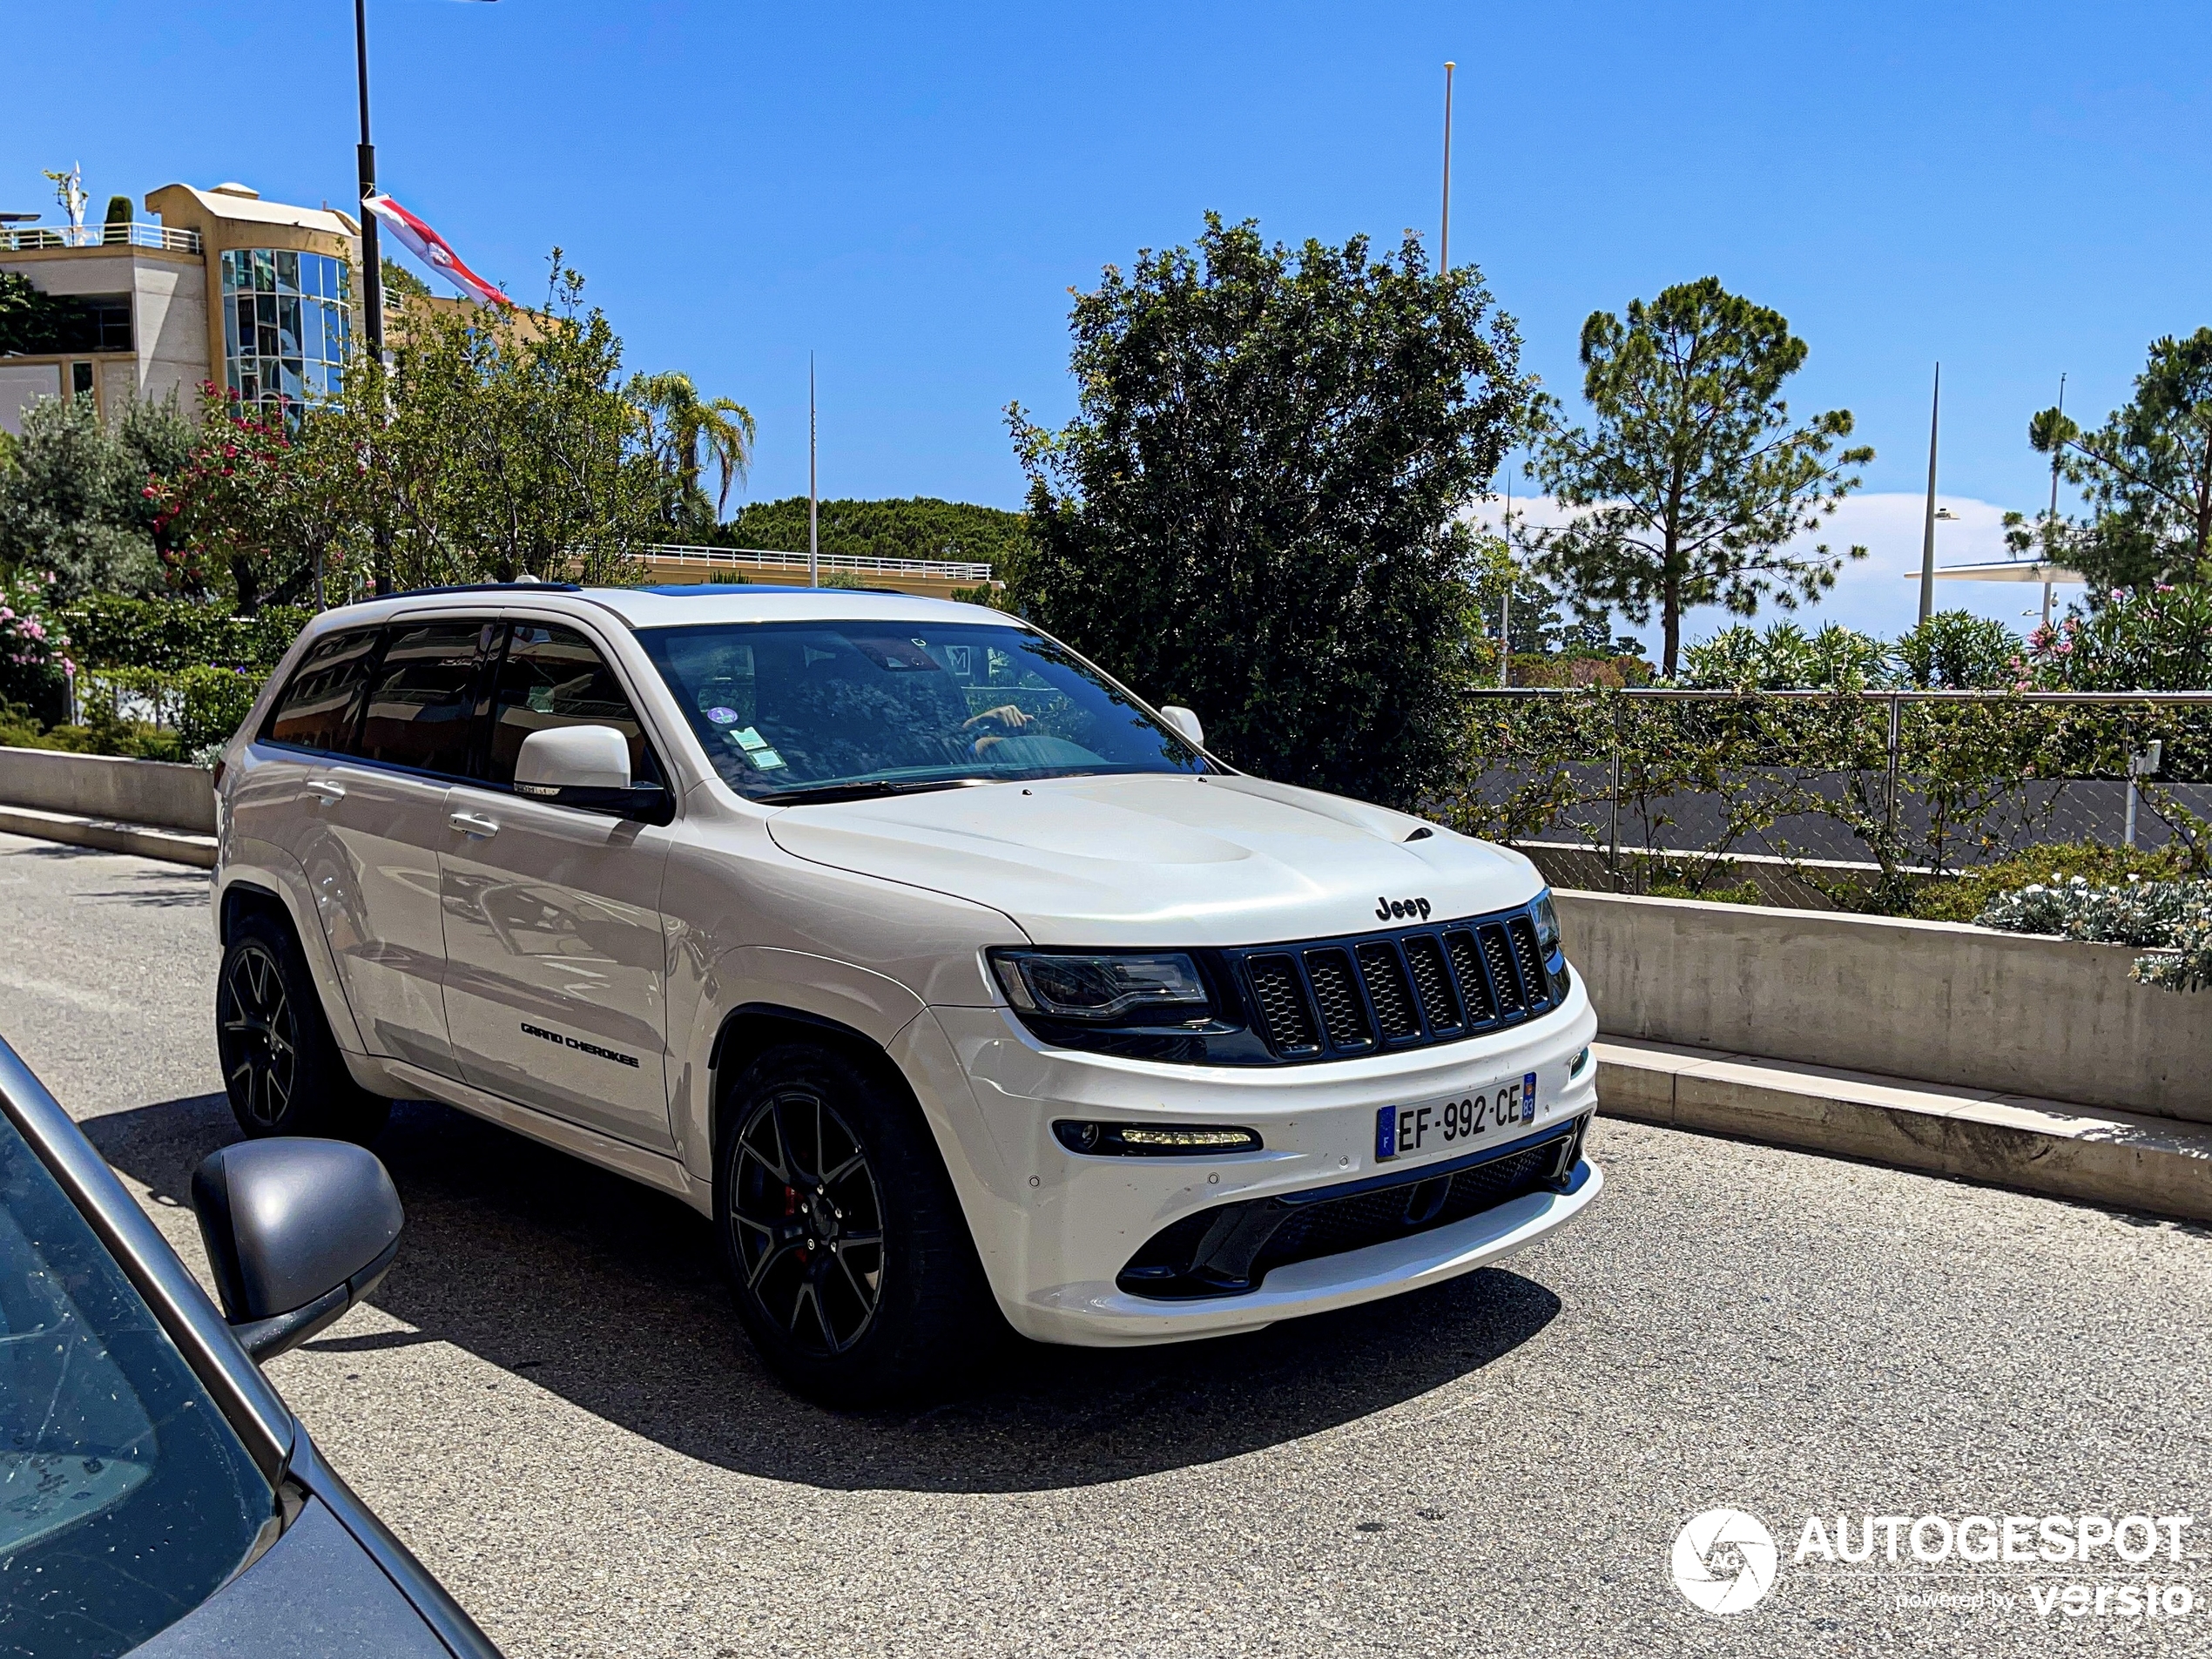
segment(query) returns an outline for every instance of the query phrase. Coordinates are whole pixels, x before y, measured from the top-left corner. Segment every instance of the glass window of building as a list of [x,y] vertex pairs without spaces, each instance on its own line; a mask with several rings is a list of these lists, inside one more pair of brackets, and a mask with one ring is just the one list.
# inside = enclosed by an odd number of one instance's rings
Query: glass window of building
[[233,249],[221,254],[226,382],[242,401],[311,403],[341,393],[350,334],[352,296],[349,266],[334,257],[288,250]]

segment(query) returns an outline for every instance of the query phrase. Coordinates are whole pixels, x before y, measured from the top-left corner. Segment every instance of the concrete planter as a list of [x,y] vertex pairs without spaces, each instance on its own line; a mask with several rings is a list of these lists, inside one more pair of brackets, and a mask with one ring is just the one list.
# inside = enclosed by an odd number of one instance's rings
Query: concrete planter
[[212,773],[199,766],[138,759],[0,746],[0,805],[210,835],[217,826]]
[[1606,1035],[2127,1110],[2212,1123],[2212,992],[2180,996],[2131,981],[2132,948],[2000,933],[1966,925],[1559,890],[1556,896],[1569,956],[1586,979]]

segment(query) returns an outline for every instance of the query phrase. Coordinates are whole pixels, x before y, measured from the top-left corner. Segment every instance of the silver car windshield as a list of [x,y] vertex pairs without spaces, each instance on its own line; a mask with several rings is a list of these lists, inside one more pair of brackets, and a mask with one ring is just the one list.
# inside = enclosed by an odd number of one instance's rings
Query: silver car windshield
[[641,630],[639,635],[721,776],[738,792],[760,801],[934,787],[967,782],[1100,773],[1204,772],[1211,769],[1197,751],[1136,705],[1130,694],[1063,648],[1023,627],[955,623],[946,626],[859,621],[728,624]]

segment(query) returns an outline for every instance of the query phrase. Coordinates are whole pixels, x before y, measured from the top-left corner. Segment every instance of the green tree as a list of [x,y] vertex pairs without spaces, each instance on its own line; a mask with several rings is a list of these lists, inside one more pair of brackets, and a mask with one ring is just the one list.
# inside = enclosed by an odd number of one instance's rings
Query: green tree
[[2135,379],[2134,397],[2094,433],[2087,433],[2055,407],[2040,412],[2029,423],[2029,442],[2036,452],[2054,455],[2067,480],[2084,491],[2095,512],[2092,523],[2068,534],[2054,551],[2087,577],[2093,605],[2113,590],[2212,577],[2212,327],[2202,327],[2186,339],[2164,336],[2150,345],[2146,369]]
[[[663,518],[671,527],[692,535],[711,534],[720,524],[732,483],[742,482],[749,472],[756,431],[754,419],[745,407],[726,396],[704,401],[689,376],[675,370],[633,377],[627,394],[644,415],[646,444],[655,455],[664,478]],[[718,472],[718,494],[710,503],[700,483],[705,467],[711,462]]]
[[[879,501],[837,499],[819,502],[817,530],[821,552],[852,556],[986,563],[996,566],[1012,557],[1027,539],[1026,522],[1022,514],[977,504],[916,497]],[[750,504],[724,529],[723,544],[769,550],[804,551],[807,544],[807,498],[802,496]]]
[[431,298],[432,291],[427,282],[411,270],[387,257],[380,261],[381,289],[387,297],[400,300]]
[[1641,625],[1657,610],[1662,627],[1662,672],[1676,673],[1683,612],[1712,603],[1749,617],[1765,596],[1786,609],[1821,596],[1847,558],[1865,557],[1864,546],[1834,556],[1824,543],[1807,555],[1790,550],[1797,536],[1815,529],[1860,479],[1849,470],[1873,459],[1871,447],[1837,448],[1853,430],[1849,410],[1831,410],[1793,426],[1780,389],[1805,361],[1808,348],[1779,314],[1729,293],[1711,276],[1663,290],[1652,302],[1631,301],[1625,318],[1595,311],[1583,324],[1580,353],[1595,430],[1563,426],[1556,400],[1541,399],[1534,413],[1535,477],[1560,502],[1582,510],[1568,523],[1527,535],[1539,566],[1589,610],[1617,609]]
[[1295,251],[1210,213],[1197,247],[1141,253],[1130,273],[1108,266],[1096,292],[1077,294],[1071,319],[1078,414],[1060,431],[1041,429],[1012,404],[1008,417],[1029,484],[1030,549],[1007,570],[1013,598],[1041,623],[1154,698],[1197,707],[1220,752],[1268,777],[1386,801],[1415,803],[1441,785],[1462,730],[1471,534],[1459,509],[1490,480],[1528,390],[1518,372],[1518,338],[1471,265],[1434,274],[1411,233],[1396,254],[1372,259],[1364,236],[1337,248],[1312,239]]
[[82,347],[91,314],[84,302],[71,296],[50,294],[37,287],[29,278],[16,273],[0,271],[0,354],[47,354]]
[[0,468],[0,570],[51,571],[52,603],[65,605],[92,591],[146,594],[165,589],[157,506],[146,495],[150,475],[173,464],[190,441],[191,425],[179,414],[173,398],[158,402],[133,401],[113,428],[103,423],[90,396],[42,400],[24,412],[23,435]]
[[[411,309],[389,368],[361,359],[348,374],[344,405],[314,414],[309,423],[333,461],[318,470],[324,489],[347,497],[354,521],[377,548],[379,588],[475,580],[624,580],[638,552],[662,533],[660,474],[641,414],[623,392],[622,344],[599,308],[583,306],[583,278],[563,264],[555,248],[543,311]],[[339,458],[356,458],[351,476]]]

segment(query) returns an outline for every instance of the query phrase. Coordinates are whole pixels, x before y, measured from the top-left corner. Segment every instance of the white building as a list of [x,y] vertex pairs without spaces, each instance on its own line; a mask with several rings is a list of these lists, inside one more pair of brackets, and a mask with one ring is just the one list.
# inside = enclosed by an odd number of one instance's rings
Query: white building
[[176,183],[149,192],[144,205],[155,220],[0,227],[0,271],[20,273],[43,292],[79,299],[85,307],[64,350],[0,356],[0,428],[19,433],[23,409],[39,398],[89,393],[106,419],[115,419],[127,399],[176,396],[188,410],[203,380],[226,384],[246,398],[311,400],[337,389],[357,315],[352,273],[359,259],[359,226],[346,212],[265,201],[243,184],[226,183],[207,190]]

